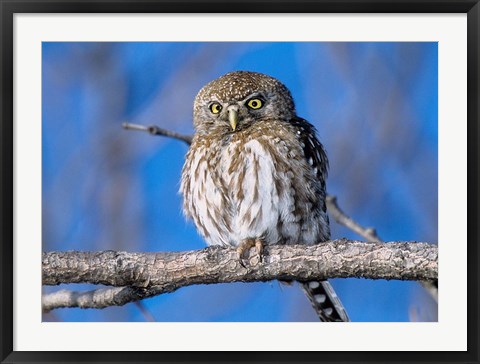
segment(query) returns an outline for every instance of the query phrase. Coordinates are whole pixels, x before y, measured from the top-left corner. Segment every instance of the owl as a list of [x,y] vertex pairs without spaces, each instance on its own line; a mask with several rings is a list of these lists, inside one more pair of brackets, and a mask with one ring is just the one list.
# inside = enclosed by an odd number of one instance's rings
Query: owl
[[[277,79],[261,73],[242,71],[237,71],[223,75],[204,86],[196,96],[193,108],[193,118],[195,131],[182,172],[180,192],[183,196],[183,209],[186,216],[192,218],[199,232],[209,245],[232,246],[236,247],[241,262],[246,251],[254,247],[261,257],[264,245],[287,244],[317,244],[330,238],[329,222],[325,202],[328,161],[324,148],[317,138],[315,129],[311,124],[296,115],[294,102],[289,90]],[[300,283],[322,321],[349,321],[346,311],[328,281]]]

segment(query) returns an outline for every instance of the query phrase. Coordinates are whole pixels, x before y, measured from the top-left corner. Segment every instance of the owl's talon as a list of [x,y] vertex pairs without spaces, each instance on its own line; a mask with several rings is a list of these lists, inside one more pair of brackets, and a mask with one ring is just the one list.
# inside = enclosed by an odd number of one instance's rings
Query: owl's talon
[[241,243],[237,248],[237,253],[239,262],[242,267],[247,268],[245,263],[246,261],[244,258],[245,253],[252,247],[255,246],[255,241],[252,239],[246,239],[241,242]]
[[237,258],[240,264],[243,268],[247,268],[243,260],[244,260],[243,257],[244,252],[241,247],[238,247],[237,250]]
[[259,260],[262,264],[263,260],[263,243],[261,239],[256,239],[255,242],[255,247],[257,251],[257,253],[259,257]]
[[244,264],[244,259],[239,255],[238,259],[240,264],[243,268],[247,269],[247,267],[245,263]]
[[259,261],[262,262],[263,260],[263,244],[262,240],[257,238],[258,239],[247,239],[243,240],[241,244],[237,247],[237,252],[239,261],[241,265],[245,268],[246,268],[246,266],[245,262],[248,262],[244,258],[245,253],[249,251],[252,247],[256,247],[255,248],[259,257]]

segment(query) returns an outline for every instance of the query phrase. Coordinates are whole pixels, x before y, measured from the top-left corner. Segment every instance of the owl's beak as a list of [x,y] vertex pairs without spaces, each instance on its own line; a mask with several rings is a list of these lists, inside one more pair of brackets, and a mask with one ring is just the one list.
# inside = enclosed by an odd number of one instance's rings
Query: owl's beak
[[230,109],[229,108],[228,113],[229,122],[234,132],[236,128],[238,120],[238,111],[235,109]]

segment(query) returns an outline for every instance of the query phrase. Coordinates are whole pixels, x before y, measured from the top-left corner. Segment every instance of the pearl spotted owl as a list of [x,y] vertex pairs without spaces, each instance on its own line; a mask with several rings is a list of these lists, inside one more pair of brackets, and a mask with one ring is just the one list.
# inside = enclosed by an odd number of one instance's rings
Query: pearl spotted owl
[[[184,199],[183,208],[186,216],[193,219],[199,232],[209,245],[236,246],[241,260],[243,252],[254,246],[261,253],[263,245],[282,244],[315,244],[329,239],[330,231],[325,201],[328,161],[323,147],[316,137],[314,127],[296,115],[294,103],[290,92],[280,81],[260,73],[239,71],[229,73],[205,85],[197,95],[194,104],[194,121],[195,133],[182,172],[181,189]],[[349,321],[348,316],[333,289],[327,281],[302,283],[302,287],[322,321]]]

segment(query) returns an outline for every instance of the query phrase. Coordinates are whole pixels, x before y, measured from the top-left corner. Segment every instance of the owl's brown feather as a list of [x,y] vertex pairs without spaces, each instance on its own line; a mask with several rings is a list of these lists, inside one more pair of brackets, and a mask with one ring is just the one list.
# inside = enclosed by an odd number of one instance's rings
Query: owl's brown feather
[[[194,105],[194,123],[196,131],[182,172],[181,191],[184,197],[184,213],[193,219],[199,231],[209,245],[228,245],[239,246],[249,241],[261,239],[264,244],[315,244],[329,239],[330,233],[325,203],[325,183],[327,175],[328,161],[323,147],[316,137],[314,127],[306,121],[296,116],[293,100],[287,88],[277,80],[269,76],[251,72],[234,72],[223,76],[206,85],[197,95]],[[329,283],[304,284],[307,294],[323,321],[343,321],[349,319]],[[252,99],[256,108],[249,106]]]

